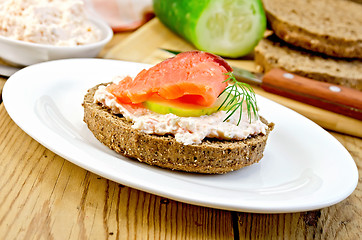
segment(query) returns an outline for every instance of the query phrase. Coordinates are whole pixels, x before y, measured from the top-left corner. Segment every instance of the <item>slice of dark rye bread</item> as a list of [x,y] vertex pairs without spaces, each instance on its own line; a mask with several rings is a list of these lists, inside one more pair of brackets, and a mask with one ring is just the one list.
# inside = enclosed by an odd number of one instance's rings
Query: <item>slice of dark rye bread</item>
[[317,80],[345,86],[362,91],[362,60],[354,59],[348,59],[334,58],[301,49],[287,44],[274,36],[269,37],[260,41],[254,50],[254,56],[256,65],[261,68],[262,72],[267,72],[273,68],[281,68],[287,71],[298,75]]
[[269,133],[273,130],[274,125],[261,118],[264,123],[268,124],[267,135],[260,134],[241,141],[231,141],[215,139],[208,139],[197,145],[185,145],[176,141],[174,137],[169,135],[162,136],[143,133],[132,128],[132,124],[121,115],[112,114],[108,109],[93,101],[94,94],[99,85],[88,90],[83,102],[84,112],[84,121],[90,130],[99,141],[113,150],[125,156],[140,160],[138,161],[165,168],[190,172],[216,174],[220,174],[239,169],[257,162],[263,157],[263,153]]
[[285,0],[263,0],[264,7],[270,26],[278,37],[291,44],[310,50],[326,54],[331,56],[349,58],[362,58],[362,5],[355,2],[344,0]]

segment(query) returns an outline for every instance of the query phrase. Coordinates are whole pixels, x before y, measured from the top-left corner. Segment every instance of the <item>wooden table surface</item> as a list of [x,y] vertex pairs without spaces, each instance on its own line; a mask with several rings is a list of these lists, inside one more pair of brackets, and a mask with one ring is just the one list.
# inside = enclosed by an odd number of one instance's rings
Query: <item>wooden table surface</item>
[[[362,232],[362,187],[361,178],[356,189],[348,198],[333,206],[309,212],[278,214],[258,214],[228,211],[196,206],[160,197],[118,184],[83,169],[71,163],[42,146],[19,128],[10,118],[1,101],[0,109],[0,239],[359,239]],[[155,19],[134,33],[117,34],[108,46],[101,52],[100,57],[113,58],[140,62],[155,63],[167,57],[154,46],[183,50],[190,50],[191,46],[168,31]],[[362,162],[362,142],[361,138],[334,132],[329,132],[341,142],[354,158],[361,176]],[[246,68],[254,68],[253,62],[249,59],[232,61]],[[0,91],[7,80],[0,78]],[[358,128],[360,122],[351,121]],[[154,34],[152,38],[147,35]]]

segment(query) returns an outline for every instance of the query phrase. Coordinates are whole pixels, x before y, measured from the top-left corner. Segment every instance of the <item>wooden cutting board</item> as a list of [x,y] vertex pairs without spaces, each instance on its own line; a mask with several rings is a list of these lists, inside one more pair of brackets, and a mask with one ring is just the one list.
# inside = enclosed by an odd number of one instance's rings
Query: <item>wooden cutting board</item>
[[[173,33],[160,23],[158,19],[155,18],[129,36],[119,44],[114,46],[104,57],[106,58],[154,64],[172,56],[171,54],[159,49],[162,48],[180,51],[194,50],[195,49],[192,45]],[[292,109],[310,119],[326,129],[343,133],[359,137],[362,137],[362,121],[351,118],[325,110],[302,103],[273,94],[268,93],[257,87],[254,87],[255,92],[260,95],[270,99]],[[243,68],[252,71],[256,71],[256,67],[252,55],[236,60],[227,60],[231,65]]]

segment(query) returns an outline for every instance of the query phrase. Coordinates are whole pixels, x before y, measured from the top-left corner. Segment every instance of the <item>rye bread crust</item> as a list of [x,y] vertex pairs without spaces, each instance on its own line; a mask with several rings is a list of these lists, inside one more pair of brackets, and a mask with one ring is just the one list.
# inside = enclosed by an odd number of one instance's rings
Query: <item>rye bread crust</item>
[[[93,96],[99,85],[88,90],[83,102],[84,112],[84,121],[88,126],[91,131],[98,140],[113,150],[125,156],[136,159],[142,162],[168,169],[192,172],[214,174],[220,174],[239,169],[257,162],[263,157],[263,153],[269,133],[274,127],[274,123],[269,123],[266,135],[261,134],[254,136],[242,141],[230,141],[214,139],[208,139],[197,145],[185,145],[176,141],[173,136],[163,136],[147,134],[143,133],[132,128],[130,123],[121,115],[112,114],[108,109],[103,107],[99,104],[93,102]],[[264,118],[263,122],[267,123]]]
[[286,43],[272,35],[266,39],[261,40],[256,47],[254,52],[255,62],[262,72],[267,72],[274,68],[280,68],[292,73],[309,78],[321,81],[353,88],[362,92],[362,61],[359,59],[345,59],[329,57],[299,48]]
[[281,0],[262,0],[268,21],[275,34],[280,38],[293,45],[309,50],[325,54],[330,56],[344,58],[362,58],[362,35],[360,29],[362,18],[361,12],[362,10],[362,5],[349,1],[339,0],[331,0],[309,1],[299,0],[295,1]]

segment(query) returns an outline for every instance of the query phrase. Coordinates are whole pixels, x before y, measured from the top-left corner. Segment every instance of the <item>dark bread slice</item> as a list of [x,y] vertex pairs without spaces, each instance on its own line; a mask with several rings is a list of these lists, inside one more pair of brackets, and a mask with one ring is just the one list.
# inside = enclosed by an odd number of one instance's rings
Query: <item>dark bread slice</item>
[[[91,131],[98,140],[113,150],[125,156],[137,159],[141,162],[143,162],[165,168],[190,172],[220,174],[239,169],[257,162],[263,157],[263,153],[269,133],[274,127],[274,123],[269,123],[266,135],[261,134],[254,136],[242,141],[232,141],[213,139],[208,139],[197,145],[185,145],[176,141],[173,136],[164,136],[145,134],[130,127],[133,125],[122,116],[113,114],[107,109],[98,104],[93,102],[93,96],[99,85],[88,90],[83,102],[84,112],[84,121],[88,126]],[[267,123],[265,119],[261,119],[265,123]]]
[[269,38],[261,40],[256,47],[254,53],[255,59],[255,63],[260,67],[262,71],[267,72],[273,68],[281,68],[292,73],[309,78],[321,81],[344,86],[356,89],[362,91],[362,61],[357,59],[348,59],[334,58],[301,49],[287,44],[274,36],[270,36]]
[[362,21],[362,5],[351,1],[341,0],[320,0],[316,1],[310,0],[262,0],[268,21],[272,29],[278,37],[291,44],[309,50],[326,54],[330,56],[348,58],[362,58],[362,33],[361,29]]

